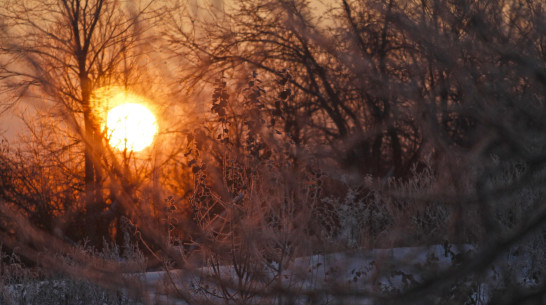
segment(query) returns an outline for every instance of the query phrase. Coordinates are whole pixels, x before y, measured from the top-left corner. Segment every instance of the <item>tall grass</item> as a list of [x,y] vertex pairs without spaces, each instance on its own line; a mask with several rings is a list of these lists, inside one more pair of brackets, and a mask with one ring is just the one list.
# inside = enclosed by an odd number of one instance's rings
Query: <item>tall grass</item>
[[[171,64],[181,68],[168,91],[184,93],[161,95],[179,101],[195,97],[194,117],[181,119],[167,110],[163,115],[165,122],[185,121],[164,132],[146,157],[110,150],[98,133],[91,140],[79,129],[68,133],[76,138],[76,153],[38,132],[26,149],[0,149],[0,240],[4,243],[1,251],[0,302],[11,304],[483,304],[543,304],[546,296],[545,267],[546,228],[544,135],[545,33],[543,3],[528,1],[341,1],[325,10],[325,16],[314,16],[310,1],[241,1],[235,6],[205,8],[194,5],[174,5],[160,14],[161,36]],[[91,244],[86,243],[85,229],[98,228]],[[59,187],[57,169],[72,178]],[[135,34],[136,40],[141,20],[134,16]],[[89,206],[89,191],[97,201]],[[70,112],[77,122],[79,111]],[[46,124],[33,131],[48,130]]]

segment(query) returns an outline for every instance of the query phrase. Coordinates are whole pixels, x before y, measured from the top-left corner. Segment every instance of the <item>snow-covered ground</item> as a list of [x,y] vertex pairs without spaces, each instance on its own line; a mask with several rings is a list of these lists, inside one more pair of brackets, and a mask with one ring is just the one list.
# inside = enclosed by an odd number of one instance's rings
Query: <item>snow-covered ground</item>
[[[465,256],[472,255],[476,250],[470,245],[453,246],[436,245],[428,247],[416,247],[364,250],[357,249],[349,252],[310,256],[296,258],[286,266],[280,275],[273,272],[273,268],[262,268],[263,272],[259,275],[252,275],[257,284],[244,287],[260,289],[275,289],[293,297],[294,303],[304,303],[313,297],[332,298],[343,295],[343,304],[373,304],[373,294],[383,295],[406,290],[459,264]],[[210,266],[189,270],[172,270],[126,275],[141,280],[141,294],[152,304],[188,304],[183,299],[187,297],[201,300],[211,304],[222,303],[222,287],[229,293],[235,293],[240,277],[232,266],[226,265],[218,268],[216,274]],[[60,303],[68,298],[68,294],[79,291],[94,294],[97,300],[104,299],[104,304],[132,304],[125,293],[118,293],[116,301],[97,288],[87,288],[81,284],[58,280],[38,282],[33,284],[5,286],[1,294],[11,297],[15,304],[46,304],[39,302],[41,296],[50,299],[57,295]],[[500,278],[503,267],[510,265],[516,266],[529,259],[525,255],[519,256],[509,255],[490,267],[479,283],[475,285],[469,297],[477,304],[486,304],[491,288]],[[517,281],[524,285],[533,285],[529,270],[521,267]]]
[[[279,278],[284,293],[304,296],[308,296],[315,292],[319,292],[325,296],[331,291],[356,292],[357,296],[344,300],[345,303],[364,304],[372,304],[371,298],[359,296],[371,293],[386,293],[403,290],[415,285],[422,280],[424,276],[434,276],[429,272],[439,272],[444,271],[453,266],[464,253],[470,254],[475,249],[467,244],[457,247],[452,245],[447,248],[441,245],[436,245],[429,247],[413,247],[388,249],[356,250],[349,252],[310,256],[296,258],[286,267]],[[221,295],[221,288],[212,281],[203,279],[209,276],[216,278],[211,267],[192,271],[176,270],[147,273],[145,277],[147,283],[153,285],[160,282],[159,288],[176,282],[180,291],[192,291],[194,297],[198,296],[210,303],[221,303],[219,298],[213,295]],[[232,266],[222,266],[216,274],[222,274],[223,286],[236,287],[238,282],[237,273]],[[259,280],[263,283],[275,280],[275,274],[271,271],[260,276]],[[274,283],[279,286],[279,281]],[[185,304],[182,302],[174,304]]]

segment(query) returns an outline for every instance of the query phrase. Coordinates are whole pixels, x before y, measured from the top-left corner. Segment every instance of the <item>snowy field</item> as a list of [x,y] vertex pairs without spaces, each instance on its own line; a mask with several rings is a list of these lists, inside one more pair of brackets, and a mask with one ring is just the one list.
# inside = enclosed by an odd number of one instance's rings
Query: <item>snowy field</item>
[[[374,304],[374,296],[395,294],[416,286],[427,278],[431,278],[456,267],[464,257],[472,255],[476,250],[470,245],[454,246],[437,245],[429,247],[417,247],[365,250],[356,250],[349,252],[296,258],[286,266],[280,275],[266,272],[259,275],[251,275],[260,283],[255,288],[266,287],[264,283],[275,283],[275,289],[279,289],[285,293],[291,301],[297,304],[309,304],[319,295],[321,299],[320,303],[327,303],[342,298],[344,304]],[[240,278],[232,266],[221,266],[216,273],[210,267],[191,270],[175,270],[126,275],[128,279],[137,280],[140,287],[136,293],[133,288],[131,296],[126,291],[109,292],[97,286],[79,281],[55,280],[5,286],[2,289],[2,304],[26,304],[30,305],[53,304],[95,304],[102,305],[125,304],[141,304],[136,299],[148,304],[188,304],[184,299],[191,298],[193,302],[200,301],[210,304],[223,304],[222,288],[234,294]],[[529,263],[530,258],[524,255],[516,256],[511,254],[496,262],[481,278],[480,282],[472,284],[473,289],[468,297],[471,304],[487,304],[491,289],[500,284],[501,274],[510,265],[517,267],[519,274],[517,280],[522,286],[531,286],[535,284]],[[261,296],[256,296],[258,301]]]

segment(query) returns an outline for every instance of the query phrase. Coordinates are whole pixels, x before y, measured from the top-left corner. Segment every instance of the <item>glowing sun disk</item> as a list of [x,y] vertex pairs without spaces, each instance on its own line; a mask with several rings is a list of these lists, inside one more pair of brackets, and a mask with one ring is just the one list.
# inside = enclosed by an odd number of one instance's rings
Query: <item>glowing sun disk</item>
[[118,150],[141,151],[152,143],[157,130],[157,125],[156,120],[152,112],[143,105],[135,103],[123,103],[113,108],[108,112],[106,120],[106,130],[110,145]]

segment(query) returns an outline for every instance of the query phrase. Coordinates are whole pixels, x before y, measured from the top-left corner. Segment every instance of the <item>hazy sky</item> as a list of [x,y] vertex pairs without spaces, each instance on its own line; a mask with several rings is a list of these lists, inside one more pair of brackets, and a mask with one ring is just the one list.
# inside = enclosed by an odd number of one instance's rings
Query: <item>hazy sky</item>
[[[11,143],[11,140],[15,139],[18,134],[25,129],[19,117],[24,113],[32,113],[38,101],[22,100],[16,106],[2,113],[0,111],[0,137],[6,137]],[[190,0],[190,3],[194,5],[194,13],[198,12],[197,7],[214,7],[221,11],[225,7],[227,7],[236,0]],[[327,5],[324,4],[324,1],[318,0],[311,0],[311,9],[319,16],[323,13]],[[337,2],[337,0],[326,1],[330,4]]]

